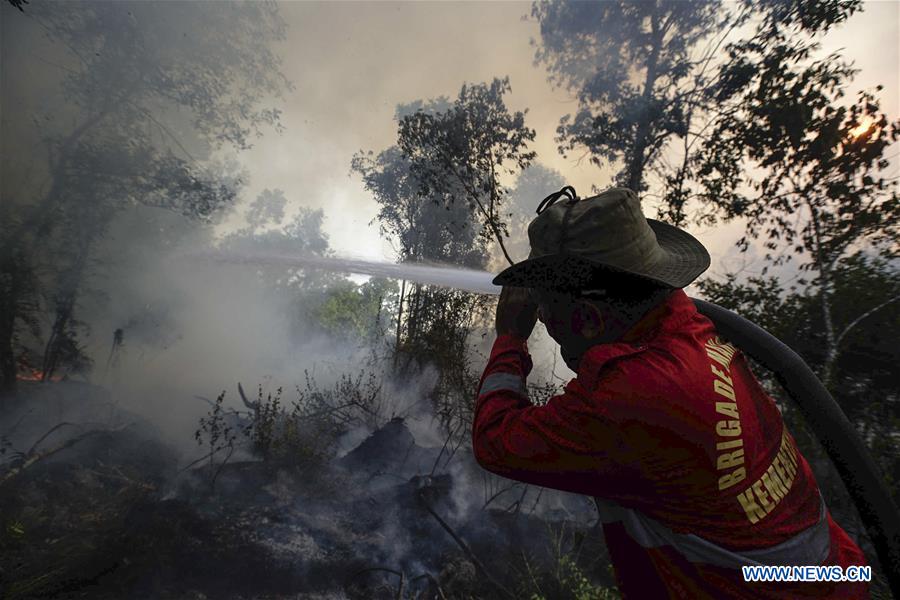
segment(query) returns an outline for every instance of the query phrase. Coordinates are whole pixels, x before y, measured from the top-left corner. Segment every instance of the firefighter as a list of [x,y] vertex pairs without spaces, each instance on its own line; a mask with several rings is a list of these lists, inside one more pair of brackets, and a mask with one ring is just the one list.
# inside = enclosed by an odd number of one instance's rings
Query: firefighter
[[[496,314],[497,337],[480,383],[473,426],[473,451],[482,468],[514,480],[595,497],[620,592],[627,598],[725,598],[868,597],[868,583],[800,582],[745,582],[741,567],[756,565],[867,565],[861,550],[830,516],[810,468],[784,424],[776,404],[756,380],[741,350],[717,334],[712,322],[700,314],[682,289],[707,269],[711,258],[701,243],[685,231],[643,216],[637,194],[622,187],[581,200],[569,186],[543,200],[529,228],[530,257],[498,274],[495,283],[503,286]],[[577,376],[543,406],[531,405],[524,386],[532,365],[526,342],[539,318]]]

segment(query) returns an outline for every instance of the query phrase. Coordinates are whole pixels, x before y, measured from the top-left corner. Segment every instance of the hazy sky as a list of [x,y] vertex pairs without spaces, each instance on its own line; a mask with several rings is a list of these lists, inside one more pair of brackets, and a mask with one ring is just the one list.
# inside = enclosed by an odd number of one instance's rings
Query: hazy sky
[[[560,117],[577,107],[565,91],[551,89],[543,68],[534,66],[530,40],[538,34],[537,22],[522,18],[530,12],[530,2],[326,3],[286,2],[280,6],[289,25],[288,38],[280,48],[285,72],[297,88],[285,101],[284,134],[266,136],[242,159],[251,172],[251,196],[263,188],[282,188],[292,203],[324,208],[331,245],[338,253],[377,258],[392,258],[390,248],[381,241],[376,225],[369,225],[377,209],[357,178],[349,173],[350,158],[360,148],[377,152],[396,142],[395,108],[400,103],[445,95],[454,97],[464,82],[485,82],[496,76],[510,76],[512,92],[506,99],[511,110],[529,109],[526,123],[538,131],[534,147],[541,162],[557,170],[583,195],[594,185],[604,188],[610,184],[610,174],[588,163],[560,157],[553,138]],[[885,86],[883,107],[892,119],[900,116],[900,56],[900,3],[894,1],[866,2],[863,11],[826,37],[824,52],[842,48],[861,71],[850,91],[880,83]],[[715,271],[736,236],[734,231],[694,231],[713,249]]]

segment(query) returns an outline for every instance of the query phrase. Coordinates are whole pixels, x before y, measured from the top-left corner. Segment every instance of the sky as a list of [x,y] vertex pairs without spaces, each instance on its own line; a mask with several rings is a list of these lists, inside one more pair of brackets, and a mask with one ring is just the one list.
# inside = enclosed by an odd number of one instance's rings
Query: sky
[[[287,39],[278,46],[285,74],[296,86],[283,103],[285,133],[267,135],[240,158],[251,174],[248,199],[265,188],[282,188],[292,206],[322,207],[332,248],[340,255],[392,260],[395,255],[371,222],[378,209],[358,177],[349,173],[352,154],[364,149],[379,152],[396,142],[395,108],[401,103],[456,94],[463,83],[489,82],[493,77],[509,76],[512,90],[506,99],[510,110],[528,110],[525,123],[538,132],[533,146],[541,163],[560,172],[584,196],[594,185],[601,189],[611,185],[611,171],[559,155],[554,137],[560,117],[576,109],[576,102],[563,90],[556,90],[548,83],[544,67],[534,65],[531,40],[538,36],[538,24],[529,18],[530,2],[340,2],[330,3],[286,2],[279,4],[288,26]],[[839,50],[861,71],[849,90],[851,98],[858,89],[884,85],[882,107],[893,120],[900,116],[900,1],[867,1],[862,11],[824,37],[822,55]],[[733,250],[732,242],[740,236],[739,225],[710,229],[691,229],[709,248],[713,257],[712,273],[740,268],[747,261]]]

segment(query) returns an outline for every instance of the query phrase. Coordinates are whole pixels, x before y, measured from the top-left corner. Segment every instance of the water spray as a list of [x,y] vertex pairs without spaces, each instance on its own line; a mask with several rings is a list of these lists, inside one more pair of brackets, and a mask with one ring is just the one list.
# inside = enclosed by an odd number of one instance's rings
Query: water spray
[[254,266],[279,267],[289,269],[312,269],[405,280],[421,284],[442,286],[464,291],[489,295],[499,295],[502,287],[492,284],[493,274],[444,264],[411,263],[389,263],[357,258],[322,257],[260,252],[254,253],[223,252],[200,252],[189,254],[187,258],[202,259],[218,263]]

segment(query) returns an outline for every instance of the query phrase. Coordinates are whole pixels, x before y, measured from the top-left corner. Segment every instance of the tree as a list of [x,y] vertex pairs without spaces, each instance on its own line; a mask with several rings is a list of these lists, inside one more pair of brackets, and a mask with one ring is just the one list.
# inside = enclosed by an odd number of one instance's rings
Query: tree
[[536,47],[535,62],[544,64],[549,70],[551,83],[576,94],[579,112],[563,117],[557,130],[561,153],[584,147],[595,164],[620,163],[617,182],[638,192],[646,190],[645,172],[660,160],[665,145],[673,136],[687,138],[691,115],[699,98],[693,91],[706,83],[704,75],[717,45],[713,44],[699,58],[692,55],[696,45],[713,31],[724,29],[733,21],[730,15],[721,13],[719,0],[692,2],[665,2],[658,0],[639,2],[572,2],[543,0],[533,4],[531,14],[540,23],[540,42],[532,42]]
[[[826,353],[820,369],[821,379],[830,386],[844,333],[838,330],[833,313],[832,302],[840,261],[868,246],[887,257],[895,256],[900,224],[900,207],[896,180],[886,177],[886,149],[900,138],[900,121],[889,122],[873,92],[860,92],[855,103],[842,106],[841,99],[853,72],[836,54],[817,61],[810,57],[817,44],[795,34],[795,29],[816,26],[826,31],[828,25],[843,20],[857,7],[855,2],[829,2],[808,12],[766,2],[760,4],[769,10],[752,39],[729,46],[730,62],[723,69],[718,87],[709,93],[726,108],[696,159],[700,196],[712,218],[742,218],[748,227],[739,245],[746,250],[751,239],[763,239],[767,261],[777,265],[798,258],[800,270],[810,274],[822,314]],[[860,319],[883,306],[859,306]]]
[[248,229],[255,232],[270,226],[277,225],[281,223],[285,215],[285,208],[287,201],[282,190],[278,189],[273,190],[265,189],[259,195],[251,204],[245,214],[245,218],[247,222]]
[[[6,311],[0,331],[0,360],[5,390],[15,385],[17,331],[38,321],[39,311],[50,310],[52,323],[43,356],[43,376],[48,379],[58,367],[64,346],[74,341],[73,323],[79,296],[92,261],[95,244],[119,208],[135,204],[165,208],[202,221],[212,219],[234,200],[241,179],[210,162],[211,152],[228,147],[243,149],[267,126],[278,128],[279,111],[266,105],[266,97],[279,95],[289,87],[268,44],[284,36],[285,26],[273,5],[249,3],[215,7],[192,4],[152,5],[82,3],[62,5],[35,5],[23,16],[47,34],[47,43],[38,35],[23,39],[13,77],[24,78],[34,48],[46,43],[48,53],[57,56],[55,75],[58,95],[42,99],[47,111],[33,120],[34,127],[17,138],[4,136],[4,155],[16,157],[5,166],[4,180],[16,182],[4,191],[3,221],[5,225],[0,243],[0,278]],[[45,148],[42,166],[37,154],[9,152],[14,145],[21,148]],[[47,296],[50,305],[35,300]],[[15,122],[29,122],[18,115]]]
[[[775,333],[797,350],[815,369],[869,447],[896,498],[900,476],[896,453],[898,393],[895,374],[896,352],[884,345],[897,334],[899,294],[895,256],[900,210],[895,179],[885,176],[886,151],[900,136],[900,121],[892,122],[881,112],[876,91],[861,91],[854,102],[843,99],[854,70],[836,54],[816,60],[817,38],[858,10],[859,2],[834,0],[822,3],[747,2],[760,16],[753,36],[729,45],[717,84],[706,93],[721,108],[700,148],[690,160],[697,198],[711,224],[719,219],[741,219],[748,229],[738,245],[745,251],[756,240],[765,248],[766,268],[794,261],[800,270],[795,288],[785,292],[772,278],[702,286],[722,303],[741,298],[739,309],[752,313],[751,303],[776,305],[757,318],[769,318]],[[838,520],[865,543],[865,533],[836,473],[790,404],[785,404],[784,416],[816,470],[817,478]]]
[[[496,81],[494,87],[478,86],[475,92],[465,86],[454,105],[444,98],[401,105],[396,113],[399,123],[398,144],[379,153],[359,152],[353,159],[350,170],[362,177],[364,185],[379,205],[378,219],[382,234],[397,242],[400,261],[453,263],[472,268],[484,268],[488,241],[505,227],[500,210],[505,194],[498,177],[502,165],[514,156],[526,160],[521,146],[532,132],[521,129],[521,113],[509,125],[502,103],[503,85]],[[408,285],[404,280],[401,284],[394,327],[393,364],[399,374],[422,371],[430,365],[436,366],[439,378],[431,399],[443,424],[457,435],[464,435],[475,377],[468,364],[468,343],[473,324],[486,300],[469,293],[416,284]],[[497,142],[497,131],[506,131],[513,141]]]
[[[460,126],[465,117],[464,105],[454,107],[445,97],[429,101],[419,101],[398,107],[399,139],[409,144],[414,137],[422,141],[422,148],[409,150],[417,156],[414,161],[398,143],[374,156],[372,152],[358,152],[351,164],[351,171],[360,175],[366,188],[379,205],[378,220],[382,234],[399,243],[398,253],[401,261],[453,263],[472,268],[482,268],[486,261],[487,240],[481,218],[472,212],[472,203],[484,200],[480,194],[472,202],[456,201],[465,197],[464,183],[452,174],[448,180],[436,181],[441,173],[458,168],[445,157],[457,156],[471,141],[446,139],[445,134],[452,133],[451,126]],[[454,347],[443,356],[448,370],[466,354],[458,352],[468,335],[468,328],[463,326],[471,314],[472,295],[416,285],[408,286],[402,282],[395,328],[394,364],[407,368],[414,362],[420,367],[427,357],[436,361],[443,351],[438,351],[432,342],[443,348]],[[473,180],[489,178],[482,186],[500,185],[489,172],[470,174]],[[411,119],[418,123],[414,133],[406,134],[405,123]],[[429,186],[420,179],[421,172],[437,184]],[[421,140],[426,128],[434,135],[434,140]],[[435,158],[436,164],[426,164],[426,155]],[[431,329],[438,326],[432,339]]]
[[57,207],[57,218],[63,221],[61,228],[49,223],[53,235],[41,243],[40,254],[53,261],[52,269],[43,281],[53,315],[49,332],[45,342],[40,369],[43,381],[50,380],[60,366],[66,365],[71,373],[87,372],[90,366],[80,349],[79,336],[87,327],[76,318],[79,300],[90,280],[91,268],[99,256],[95,251],[113,218],[129,202],[121,200],[137,196],[139,205],[177,211],[186,218],[204,222],[213,218],[234,201],[240,182],[229,174],[202,167],[192,169],[166,164],[145,176],[115,173],[110,167],[112,148],[102,148],[101,157],[93,157],[87,143],[81,146],[85,154],[76,160],[77,165],[67,177],[66,199]]
[[412,170],[412,164],[397,146],[393,146],[374,156],[371,152],[355,154],[350,169],[362,177],[365,187],[373,196],[380,209],[376,217],[382,234],[398,246],[397,251],[401,261],[422,261],[445,262],[473,268],[482,268],[485,260],[485,239],[467,204],[437,193],[432,196],[424,194]]
[[528,166],[536,155],[527,149],[527,144],[535,139],[535,131],[525,126],[525,111],[510,114],[502,97],[511,90],[508,78],[495,79],[489,84],[463,85],[457,98],[448,109],[441,111],[420,110],[400,118],[397,144],[413,175],[417,193],[445,207],[451,206],[458,200],[463,200],[481,227],[479,235],[485,240],[496,239],[508,263],[514,263],[505,248],[503,239],[507,233],[501,210],[506,194],[500,179],[503,174],[512,175]]

